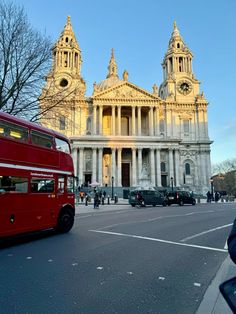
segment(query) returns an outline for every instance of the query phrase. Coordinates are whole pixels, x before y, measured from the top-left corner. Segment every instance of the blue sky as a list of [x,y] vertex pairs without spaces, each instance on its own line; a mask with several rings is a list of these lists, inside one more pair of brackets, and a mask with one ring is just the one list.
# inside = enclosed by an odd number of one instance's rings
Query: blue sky
[[87,85],[87,95],[91,95],[93,83],[102,81],[107,76],[107,68],[112,48],[114,48],[120,77],[125,69],[129,72],[129,81],[151,92],[154,82],[159,86],[162,81],[162,69],[161,65],[173,28],[173,24],[175,20],[186,45],[190,48],[194,56],[193,63],[193,70],[197,79],[201,81],[201,89],[204,93],[209,103],[208,111],[209,131],[210,138],[214,141],[211,147],[211,159],[213,164],[236,157],[236,110],[235,92],[236,56],[235,58],[236,44],[235,36],[236,28],[236,0],[170,0],[166,1],[152,0],[63,0],[15,0],[14,2],[23,5],[31,24],[39,31],[48,35],[56,42],[66,22],[67,15],[70,15],[73,28],[82,52],[82,75]]

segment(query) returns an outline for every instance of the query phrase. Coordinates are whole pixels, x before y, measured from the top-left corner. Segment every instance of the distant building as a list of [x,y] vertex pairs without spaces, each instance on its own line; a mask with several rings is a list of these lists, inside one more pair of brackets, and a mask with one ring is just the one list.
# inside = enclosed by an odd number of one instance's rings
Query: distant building
[[206,193],[210,184],[210,146],[211,142],[208,135],[207,102],[203,93],[199,89],[200,82],[195,78],[192,68],[193,55],[185,44],[175,23],[174,27],[162,65],[163,69],[163,81],[159,88],[154,84],[151,92],[145,90],[129,81],[128,71],[124,70],[122,79],[119,75],[113,48],[111,54],[106,79],[98,83],[94,83],[93,93],[90,98],[85,96],[86,84],[80,73],[82,60],[81,51],[72,28],[69,16],[67,22],[62,33],[53,48],[53,63],[52,68],[46,79],[46,84],[40,99],[41,110],[45,110],[48,106],[55,105],[54,109],[45,113],[42,124],[59,131],[70,137],[72,145],[75,170],[79,185],[97,180],[103,186],[111,186],[113,176],[114,187],[136,187],[144,183],[152,186],[165,187],[171,186],[188,189],[200,193]]

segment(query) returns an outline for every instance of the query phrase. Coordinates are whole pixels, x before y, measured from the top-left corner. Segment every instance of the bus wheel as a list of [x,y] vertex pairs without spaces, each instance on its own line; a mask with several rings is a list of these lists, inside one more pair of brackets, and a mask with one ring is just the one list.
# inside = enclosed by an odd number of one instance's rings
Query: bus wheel
[[74,216],[71,210],[67,208],[64,209],[63,208],[58,218],[58,220],[56,230],[61,233],[65,233],[70,231],[73,226],[74,222]]

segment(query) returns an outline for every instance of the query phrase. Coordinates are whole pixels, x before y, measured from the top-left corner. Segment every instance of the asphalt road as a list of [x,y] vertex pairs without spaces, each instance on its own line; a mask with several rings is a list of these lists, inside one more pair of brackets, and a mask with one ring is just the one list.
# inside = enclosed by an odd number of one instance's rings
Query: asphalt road
[[76,215],[75,225],[69,234],[61,235],[56,235],[52,232],[45,232],[18,240],[5,243],[0,250],[0,314],[29,313],[167,313],[191,314],[196,312],[208,287],[227,256],[225,242],[236,214],[236,204],[220,203],[191,206],[151,207],[136,209],[126,205],[120,206],[120,210],[115,210],[104,212],[87,213]]

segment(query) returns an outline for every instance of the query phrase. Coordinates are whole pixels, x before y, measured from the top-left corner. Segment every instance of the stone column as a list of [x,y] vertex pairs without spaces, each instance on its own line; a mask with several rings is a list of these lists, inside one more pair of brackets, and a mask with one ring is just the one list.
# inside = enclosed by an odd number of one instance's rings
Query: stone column
[[133,107],[132,108],[132,135],[135,136],[136,135],[136,131],[135,116],[135,109],[137,108]]
[[74,167],[74,174],[76,178],[78,175],[77,170],[78,172],[78,166],[77,168],[78,162],[78,153],[77,148],[73,148],[72,151],[72,155]]
[[138,107],[138,136],[141,136],[141,107]]
[[93,134],[96,135],[97,133],[97,108],[96,104],[93,108]]
[[136,176],[137,171],[136,156],[136,148],[132,148],[132,186],[136,186],[137,184],[137,174]]
[[102,187],[103,183],[103,148],[99,148],[98,153],[98,181]]
[[118,135],[121,135],[121,106],[118,106],[117,109],[117,115],[118,117],[117,116],[118,122]]
[[83,172],[84,170],[84,148],[80,148],[79,151],[79,179],[78,184],[81,186],[84,182]]
[[122,186],[121,179],[121,172],[122,168],[121,170],[122,164],[122,149],[120,148],[118,148],[117,163],[117,186],[120,187]]
[[153,107],[150,107],[149,112],[149,135],[152,136],[153,136]]
[[112,135],[115,135],[116,131],[116,127],[115,112],[115,107],[116,106],[112,105]]
[[156,107],[156,112],[155,110],[156,116],[156,120],[155,131],[155,135],[157,135],[158,136],[160,132],[159,131],[159,118],[160,120],[159,115],[159,107]]
[[175,185],[178,187],[180,185],[179,180],[179,168],[180,170],[179,163],[179,151],[177,150],[175,150]]
[[[169,149],[169,183],[171,183],[170,178],[173,177],[174,179],[173,164],[173,150],[171,149]],[[174,181],[173,182],[174,184]]]
[[161,187],[161,171],[160,156],[160,149],[158,149],[160,148],[156,149],[156,163],[157,167],[156,169],[157,185],[159,187]]
[[92,182],[93,182],[97,181],[97,148],[93,148],[92,151],[93,151],[92,158]]
[[141,177],[142,165],[142,148],[138,148],[138,182],[141,182],[139,181]]
[[103,107],[101,104],[99,107],[99,135],[103,135]]
[[151,185],[155,186],[155,163],[154,154],[154,150],[152,147],[150,150],[150,162],[151,170],[150,168],[151,172]]
[[112,148],[112,172],[111,176],[113,176],[115,180],[114,181],[114,186],[116,186],[116,185],[115,183],[117,178],[116,177],[116,149],[114,148]]

